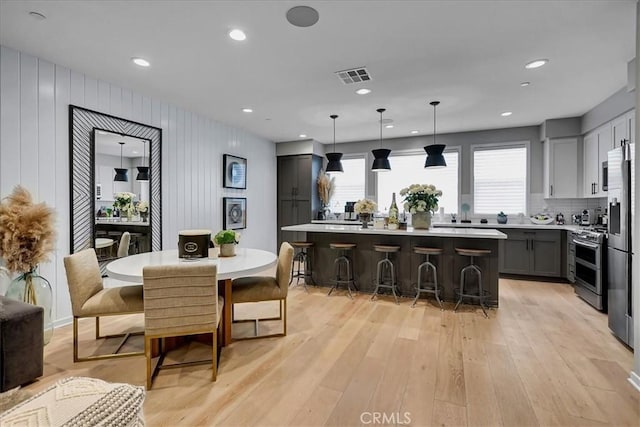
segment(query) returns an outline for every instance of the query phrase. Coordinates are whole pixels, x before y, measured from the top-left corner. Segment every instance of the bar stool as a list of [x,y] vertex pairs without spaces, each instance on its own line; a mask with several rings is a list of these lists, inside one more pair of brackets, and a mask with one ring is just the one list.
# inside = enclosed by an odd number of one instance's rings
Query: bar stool
[[[332,249],[339,250],[339,256],[335,257],[334,264],[336,279],[331,281],[335,283],[334,284],[327,295],[328,296],[341,284],[345,284],[348,292],[348,296],[353,299],[351,288],[351,284],[355,288],[353,289],[358,290],[354,278],[352,259],[346,254],[357,246],[355,243],[330,243],[329,246]],[[346,271],[346,278],[341,275],[342,266],[344,266]]]
[[400,251],[400,246],[394,245],[374,245],[374,251],[386,254],[384,258],[377,263],[376,280],[376,287],[372,296],[371,300],[375,299],[380,288],[388,288],[392,291],[396,304],[399,304],[397,286],[397,277],[394,264],[389,258],[389,253],[395,253]]
[[[483,289],[482,280],[482,271],[478,266],[474,264],[474,258],[484,256],[491,254],[491,250],[475,249],[455,248],[456,254],[470,257],[470,263],[460,271],[460,289],[455,291],[459,298],[454,309],[455,312],[464,298],[468,298],[477,299],[479,302],[485,317],[488,318],[485,305],[483,301],[491,295]],[[465,290],[467,272],[476,274],[478,278],[478,289],[477,293],[470,293]]]
[[[414,249],[414,253],[425,256],[425,261],[418,266],[418,274],[416,290],[416,295],[411,307],[414,308],[422,292],[423,293],[433,293],[441,309],[443,309],[442,303],[439,296],[441,290],[438,285],[437,272],[435,265],[431,263],[429,259],[430,255],[440,255],[443,253],[443,249],[439,248],[421,247],[416,246]],[[426,278],[425,286],[422,286],[422,276],[423,268]],[[430,269],[432,272],[431,282],[428,281],[429,277],[428,277]]]
[[[309,249],[313,248],[314,243],[310,242],[291,242],[290,244],[296,249],[300,250],[295,254],[291,268],[291,278],[288,285],[291,285],[295,277],[297,285],[301,276],[303,279],[303,284],[305,291],[309,292],[306,285],[306,278],[309,277],[314,285],[316,285],[312,275],[313,271],[312,270],[311,259],[308,253]],[[294,274],[294,264],[297,260],[297,270]],[[301,265],[303,266],[302,271],[301,270]]]

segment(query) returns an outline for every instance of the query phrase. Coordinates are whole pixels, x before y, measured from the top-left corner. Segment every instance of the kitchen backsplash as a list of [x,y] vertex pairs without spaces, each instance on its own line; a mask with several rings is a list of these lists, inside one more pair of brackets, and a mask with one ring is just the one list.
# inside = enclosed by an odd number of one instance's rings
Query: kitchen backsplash
[[584,209],[591,209],[595,210],[601,208],[603,214],[607,204],[607,198],[588,198],[566,199],[544,199],[544,195],[541,193],[531,193],[529,201],[529,214],[532,215],[539,212],[543,212],[545,208],[552,214],[563,213],[566,219],[572,214],[580,213]]

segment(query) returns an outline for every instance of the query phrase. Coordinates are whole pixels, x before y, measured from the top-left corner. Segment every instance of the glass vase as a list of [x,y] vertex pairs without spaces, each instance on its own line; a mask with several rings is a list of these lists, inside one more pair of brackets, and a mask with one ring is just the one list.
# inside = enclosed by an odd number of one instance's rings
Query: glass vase
[[429,229],[431,225],[431,212],[428,211],[424,212],[417,212],[412,215],[412,225],[414,229]]
[[367,213],[361,213],[360,215],[359,213],[359,218],[362,223],[362,227],[363,229],[367,229],[368,228],[368,224],[371,218],[371,214]]
[[5,296],[12,299],[39,306],[44,309],[44,345],[48,344],[53,334],[53,326],[51,318],[52,298],[52,288],[48,280],[37,273],[37,268],[24,273],[14,279],[10,284]]

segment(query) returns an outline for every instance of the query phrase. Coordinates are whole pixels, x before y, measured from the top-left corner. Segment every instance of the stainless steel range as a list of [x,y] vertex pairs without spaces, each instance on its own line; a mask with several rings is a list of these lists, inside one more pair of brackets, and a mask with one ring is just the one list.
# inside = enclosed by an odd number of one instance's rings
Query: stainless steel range
[[606,311],[607,307],[607,276],[606,263],[607,235],[605,231],[601,229],[591,228],[586,229],[582,229],[573,233],[572,241],[575,246],[575,293],[598,310],[602,311]]

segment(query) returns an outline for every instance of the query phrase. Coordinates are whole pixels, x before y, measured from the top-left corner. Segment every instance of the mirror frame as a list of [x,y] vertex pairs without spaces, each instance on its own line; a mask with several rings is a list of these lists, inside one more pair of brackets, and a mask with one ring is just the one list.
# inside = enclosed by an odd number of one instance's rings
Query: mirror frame
[[162,251],[162,216],[161,193],[161,159],[162,129],[69,104],[70,174],[70,253],[94,247],[95,223],[95,154],[94,133],[96,129],[147,140],[149,141],[150,205],[149,225],[151,229],[151,251]]

